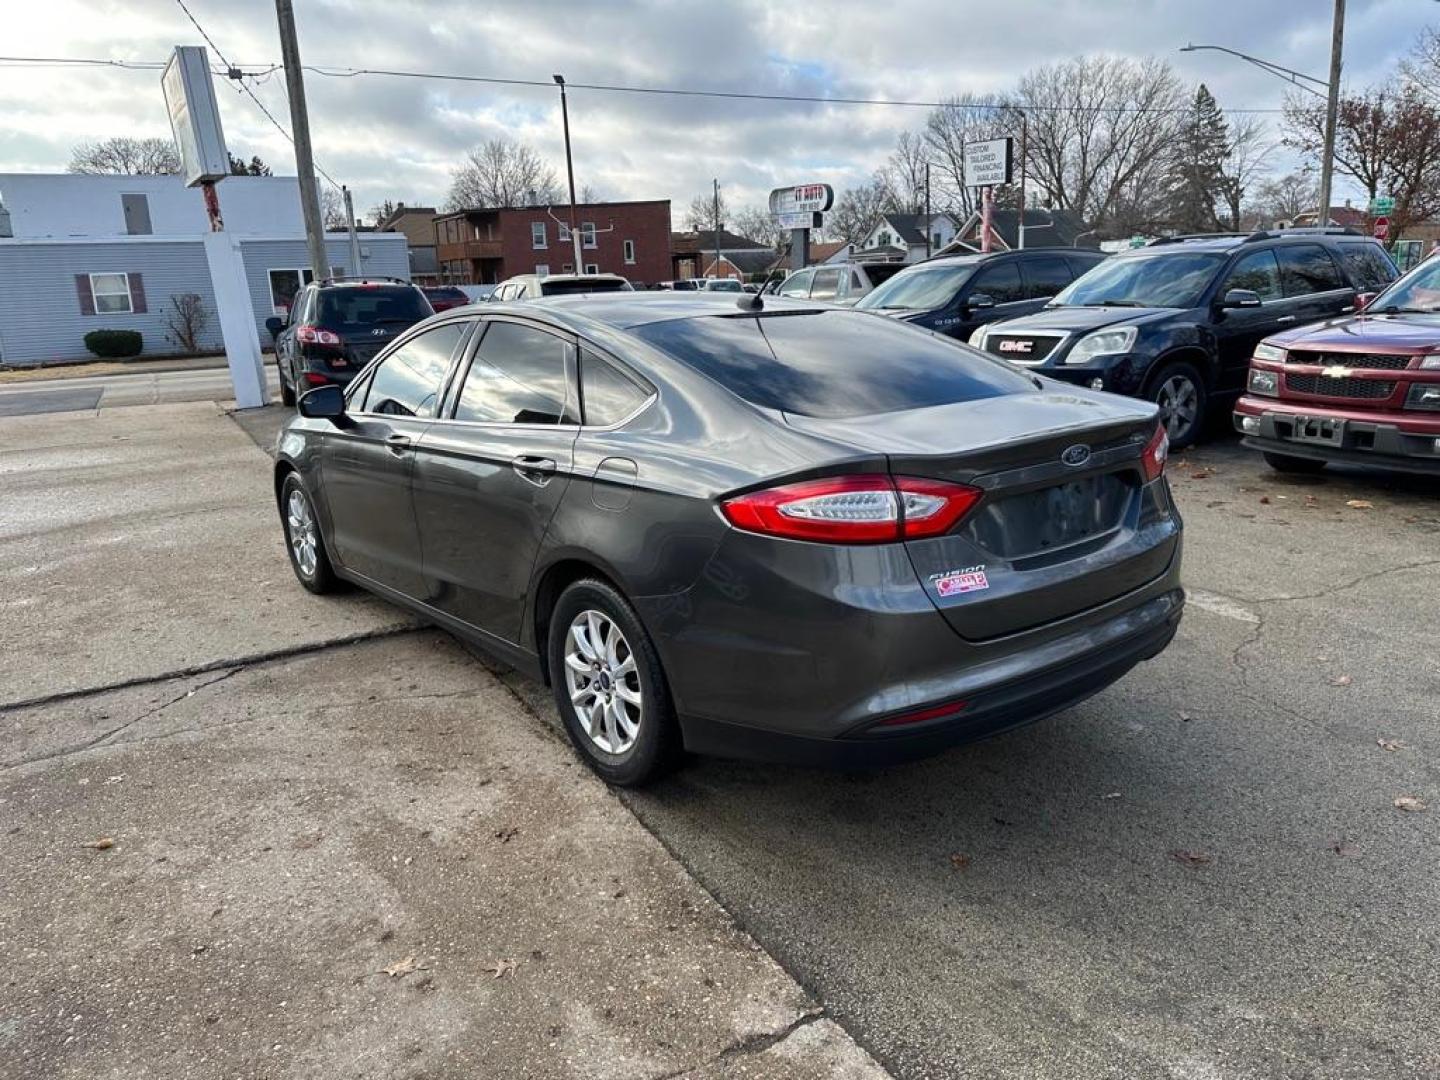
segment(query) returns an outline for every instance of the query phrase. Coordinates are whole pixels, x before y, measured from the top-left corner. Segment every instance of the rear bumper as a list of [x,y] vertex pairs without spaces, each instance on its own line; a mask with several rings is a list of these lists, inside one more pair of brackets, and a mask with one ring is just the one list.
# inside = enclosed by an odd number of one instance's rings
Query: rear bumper
[[[1440,416],[1396,416],[1323,405],[1313,405],[1246,396],[1237,401],[1233,418],[1234,426],[1244,437],[1243,444],[1257,450],[1313,460],[1364,465],[1433,475],[1440,472]],[[1344,422],[1344,436],[1338,445],[1295,440],[1295,416],[1332,418]]]

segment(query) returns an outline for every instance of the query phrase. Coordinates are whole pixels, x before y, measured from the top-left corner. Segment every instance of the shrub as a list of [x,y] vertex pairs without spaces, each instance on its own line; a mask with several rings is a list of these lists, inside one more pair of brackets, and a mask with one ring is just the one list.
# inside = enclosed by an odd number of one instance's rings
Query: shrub
[[86,333],[83,340],[86,348],[98,357],[111,358],[126,358],[140,355],[143,348],[143,339],[141,333],[131,330],[100,329]]

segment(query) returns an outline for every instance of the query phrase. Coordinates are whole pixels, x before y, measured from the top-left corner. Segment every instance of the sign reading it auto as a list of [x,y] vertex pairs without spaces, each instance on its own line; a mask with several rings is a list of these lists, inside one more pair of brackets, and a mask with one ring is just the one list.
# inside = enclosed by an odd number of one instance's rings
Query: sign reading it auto
[[229,175],[229,162],[211,76],[206,50],[198,46],[177,46],[164,70],[161,81],[176,143],[179,150],[186,184],[191,187],[215,182]]
[[821,214],[832,207],[835,193],[829,184],[814,183],[774,189],[769,196],[769,206],[770,214],[777,227],[789,229],[805,229],[820,228],[822,221]]
[[972,187],[986,187],[1010,183],[1012,174],[1012,138],[1002,138],[965,144],[963,148],[963,168],[965,185]]

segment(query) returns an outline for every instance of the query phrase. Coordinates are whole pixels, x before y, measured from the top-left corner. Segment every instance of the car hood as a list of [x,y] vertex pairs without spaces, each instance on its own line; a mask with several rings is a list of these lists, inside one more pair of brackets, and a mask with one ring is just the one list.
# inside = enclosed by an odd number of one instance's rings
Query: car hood
[[1377,315],[1353,316],[1286,332],[1269,339],[1287,348],[1361,352],[1380,350],[1384,351],[1421,352],[1440,351],[1440,315]]
[[1176,309],[1081,306],[1061,306],[1042,310],[1032,314],[991,324],[991,328],[996,332],[1010,333],[1031,332],[1085,332],[1110,326],[1147,323],[1173,316]]

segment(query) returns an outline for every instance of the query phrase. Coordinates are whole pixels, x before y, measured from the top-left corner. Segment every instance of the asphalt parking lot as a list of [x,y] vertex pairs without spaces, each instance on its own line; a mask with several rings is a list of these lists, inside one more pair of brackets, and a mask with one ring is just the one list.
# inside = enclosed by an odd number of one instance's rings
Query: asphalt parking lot
[[149,409],[13,419],[0,453],[7,488],[0,700],[0,811],[6,854],[0,945],[11,959],[1,985],[0,1076],[303,1076],[880,1075],[834,1022],[898,1077],[1382,1078],[1440,1076],[1435,972],[1440,955],[1440,736],[1436,729],[1440,506],[1426,481],[1349,472],[1281,479],[1225,437],[1174,459],[1170,474],[1187,521],[1188,614],[1173,648],[1091,701],[1036,726],[907,767],[855,776],[698,759],[662,785],[615,799],[583,771],[555,732],[548,693],[368,597],[312,598],[291,581],[268,501],[266,461],[232,424],[267,448],[285,413],[276,408],[228,418],[195,405]]

